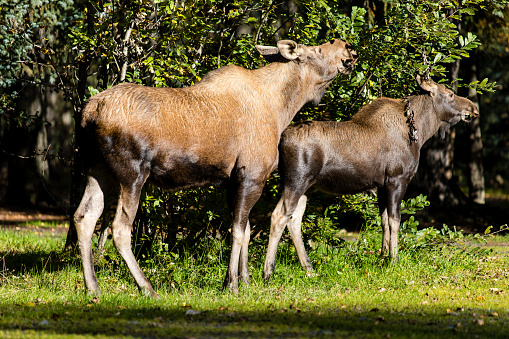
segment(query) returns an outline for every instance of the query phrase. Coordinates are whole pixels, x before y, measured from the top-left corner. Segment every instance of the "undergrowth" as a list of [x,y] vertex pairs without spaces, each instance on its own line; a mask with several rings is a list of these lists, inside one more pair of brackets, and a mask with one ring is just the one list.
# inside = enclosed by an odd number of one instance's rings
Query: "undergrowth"
[[[475,235],[467,235],[453,227],[444,226],[440,229],[419,227],[419,222],[411,216],[400,227],[400,257],[397,263],[391,262],[388,257],[380,257],[381,236],[380,219],[375,205],[376,199],[367,195],[358,195],[355,202],[349,205],[339,203],[335,206],[328,208],[322,216],[307,214],[303,226],[303,233],[308,242],[308,254],[314,265],[314,275],[322,278],[315,280],[306,279],[306,273],[300,267],[297,255],[290,238],[285,236],[279,246],[275,275],[270,283],[284,287],[290,283],[295,285],[317,284],[322,287],[336,285],[344,286],[374,284],[384,284],[394,289],[411,281],[424,283],[435,280],[440,276],[460,276],[464,279],[472,278],[470,272],[474,272],[479,262],[492,254],[491,250],[479,246],[484,242],[486,237]],[[199,243],[194,244],[191,251],[184,248],[178,251],[168,245],[162,238],[152,240],[150,255],[138,252],[138,259],[147,277],[158,291],[186,291],[198,289],[207,289],[220,291],[228,263],[230,248],[227,241],[210,236],[202,237]],[[96,267],[99,277],[111,283],[118,281],[132,281],[128,270],[114,248],[110,245],[102,259],[97,262]],[[253,284],[264,284],[262,273],[266,247],[266,238],[259,236],[252,239],[250,246],[250,269]],[[343,239],[340,227],[345,211],[350,212],[350,206],[364,206],[354,213],[360,213],[363,223],[361,231],[353,242]],[[424,196],[419,196],[402,203],[402,213],[411,215],[429,204]],[[405,277],[396,280],[395,276]]]
[[[291,240],[287,236],[280,244],[275,273],[269,282],[263,279],[263,261],[265,257],[266,241],[262,233],[252,239],[250,246],[250,285],[241,283],[240,293],[236,295],[222,290],[222,283],[227,270],[229,249],[227,242],[216,237],[205,236],[191,248],[184,247],[179,250],[156,238],[151,247],[152,255],[138,254],[140,266],[161,297],[158,301],[140,295],[127,268],[109,241],[104,256],[96,261],[96,272],[103,295],[95,298],[86,294],[78,253],[63,252],[64,236],[5,230],[0,233],[0,337],[84,337],[134,336],[139,337],[327,337],[378,338],[434,337],[447,338],[453,333],[503,338],[509,317],[506,292],[509,287],[509,259],[482,246],[490,234],[478,236],[465,235],[453,227],[423,229],[415,219],[409,218],[401,226],[399,262],[390,262],[387,257],[380,257],[381,232],[372,196],[357,196],[366,207],[361,232],[353,239],[343,239],[344,212],[332,213],[349,207],[343,204],[306,219],[304,227],[308,232],[317,227],[326,227],[324,233],[314,232],[308,251],[315,269],[310,275],[301,268]],[[412,213],[426,205],[424,196],[404,202],[404,213]]]

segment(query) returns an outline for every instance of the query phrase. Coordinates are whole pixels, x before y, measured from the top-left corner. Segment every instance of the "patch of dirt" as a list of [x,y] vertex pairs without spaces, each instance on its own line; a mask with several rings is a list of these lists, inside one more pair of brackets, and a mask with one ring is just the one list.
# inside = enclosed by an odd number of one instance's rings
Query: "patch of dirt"
[[0,229],[8,229],[25,230],[29,228],[32,230],[36,229],[41,232],[45,231],[55,233],[66,233],[68,229],[68,223],[69,217],[60,210],[52,209],[23,208],[11,206],[0,206]]

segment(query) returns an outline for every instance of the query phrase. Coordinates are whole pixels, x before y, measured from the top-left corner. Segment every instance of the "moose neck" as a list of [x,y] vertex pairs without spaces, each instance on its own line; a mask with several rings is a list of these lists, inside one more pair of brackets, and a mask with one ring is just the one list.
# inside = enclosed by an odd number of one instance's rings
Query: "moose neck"
[[414,112],[415,123],[415,127],[417,130],[419,148],[437,132],[442,124],[434,107],[432,98],[428,95],[420,95],[416,96],[408,97],[407,112]]
[[310,99],[314,90],[314,83],[309,83],[312,81],[310,76],[306,74],[306,68],[294,62],[273,62],[265,67],[255,70],[255,76],[263,93],[264,99],[269,103],[272,114],[277,113],[278,130],[280,134],[290,123],[296,114]]

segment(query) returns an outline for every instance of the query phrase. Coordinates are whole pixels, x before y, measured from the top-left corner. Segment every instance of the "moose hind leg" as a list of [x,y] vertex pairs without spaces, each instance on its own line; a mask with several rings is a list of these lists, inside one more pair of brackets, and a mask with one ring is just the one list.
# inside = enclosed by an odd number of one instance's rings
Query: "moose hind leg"
[[240,254],[239,268],[239,272],[240,276],[245,283],[249,283],[250,279],[249,269],[248,264],[248,247],[250,239],[250,235],[251,229],[249,219],[246,224],[246,226],[242,243]]
[[98,244],[96,250],[95,256],[96,260],[100,260],[103,255],[107,238],[109,228],[110,216],[111,216],[110,207],[113,204],[112,199],[112,194],[106,196],[103,216],[103,218],[99,232]]
[[[271,227],[266,257],[264,265],[264,278],[268,280],[273,273],[275,268],[275,263],[278,245],[282,235],[286,226],[292,224],[294,217],[300,228],[300,221],[304,212],[307,199],[303,194],[303,190],[294,190],[285,188],[281,198],[273,212],[271,218]],[[308,186],[303,185],[304,188]]]
[[113,242],[116,248],[124,260],[140,289],[144,294],[154,298],[158,298],[158,294],[153,290],[152,286],[141,270],[135,258],[131,248],[131,236],[132,226],[137,210],[142,184],[140,187],[132,190],[122,186],[120,190],[120,197],[118,203],[114,220],[111,227]]
[[271,216],[271,227],[269,237],[269,241],[267,249],[266,257],[264,265],[264,275],[265,279],[269,279],[272,275],[274,271],[275,267],[275,263],[278,245],[280,239],[289,220],[289,216],[285,212],[285,200],[283,196],[278,203]]
[[300,197],[297,207],[290,220],[288,224],[288,228],[299,258],[299,260],[303,268],[308,272],[313,270],[312,264],[306,252],[302,237],[301,228],[302,219],[306,208],[307,197],[304,195]]
[[75,213],[73,218],[76,228],[78,238],[78,242],[81,255],[85,285],[87,290],[90,294],[100,294],[100,288],[96,277],[93,263],[92,244],[92,237],[97,221],[103,212],[104,204],[104,194],[100,184],[96,177],[89,175],[87,178],[87,184],[80,204]]

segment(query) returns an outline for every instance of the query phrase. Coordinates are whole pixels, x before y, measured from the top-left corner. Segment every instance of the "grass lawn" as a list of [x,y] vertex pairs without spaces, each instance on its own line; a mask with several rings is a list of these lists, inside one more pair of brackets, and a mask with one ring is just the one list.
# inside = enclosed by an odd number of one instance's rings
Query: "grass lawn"
[[[44,232],[39,228],[24,227],[20,230],[0,230],[0,337],[78,338],[82,337],[205,338],[215,337],[232,338],[286,337],[378,338],[509,338],[509,273],[508,236],[495,236],[480,248],[466,244],[415,251],[402,248],[399,263],[389,264],[376,254],[359,247],[360,241],[348,244],[340,249],[315,250],[310,254],[315,266],[315,274],[308,277],[300,267],[291,246],[281,245],[275,277],[266,283],[262,278],[262,270],[264,246],[252,249],[251,266],[252,280],[250,286],[243,286],[237,296],[220,290],[227,265],[214,248],[197,255],[144,261],[142,267],[160,295],[158,300],[148,299],[139,293],[125,266],[110,245],[103,260],[96,265],[99,283],[102,289],[100,299],[85,295],[79,256],[61,252],[66,233]],[[486,246],[494,248],[491,252],[486,251]]]

